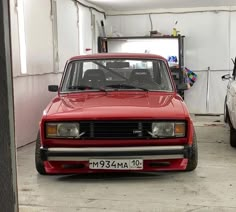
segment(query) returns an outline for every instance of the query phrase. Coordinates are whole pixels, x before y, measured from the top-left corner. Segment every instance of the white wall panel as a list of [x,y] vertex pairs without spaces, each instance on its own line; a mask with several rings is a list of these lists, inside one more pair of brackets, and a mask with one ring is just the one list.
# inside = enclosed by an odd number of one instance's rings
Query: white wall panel
[[[223,81],[221,80],[221,76],[228,73],[228,71],[217,71],[211,70],[210,69],[208,77],[207,75],[207,71],[199,71],[195,73],[199,76],[196,82],[190,90],[185,91],[185,101],[191,113],[202,114],[223,114],[224,108],[224,100],[226,93],[227,81]],[[207,85],[209,89],[209,94],[207,94]]]
[[51,10],[50,0],[24,0],[24,7],[25,29],[26,49],[27,65],[27,69],[29,74],[45,73],[53,71],[53,42],[51,16],[50,12]]
[[20,77],[14,78],[14,90],[15,112],[15,121],[16,141],[17,147],[24,145],[35,140],[39,126],[39,122],[42,115],[44,109],[49,102],[52,97],[55,96],[55,93],[51,93],[47,91],[48,84],[58,84],[61,76],[61,74],[45,74],[47,75]]
[[[117,32],[121,33],[121,28],[123,24],[122,25],[121,19],[127,17],[125,16],[107,16],[106,23],[106,28],[107,36],[116,36],[115,33]],[[128,36],[130,35],[122,34],[122,36]]]
[[227,87],[228,81],[222,81],[221,76],[228,73],[229,72],[223,71],[210,71],[209,90],[209,107],[208,111],[211,113],[218,114],[223,114],[224,108],[224,101],[226,93],[226,89]]
[[[147,15],[142,15],[140,16],[131,16],[121,17],[121,33],[124,32],[125,34],[129,34],[129,36],[141,35],[140,36],[150,35],[150,32],[149,32],[151,28],[149,18]],[[128,20],[129,23],[127,23],[127,18]]]
[[92,51],[86,51],[86,49],[92,49],[92,45],[93,45],[92,41],[92,37],[91,20],[91,14],[89,9],[81,6],[79,6],[79,12],[80,28],[79,32],[80,42],[80,53],[81,55],[88,54],[92,53]]
[[[81,6],[79,6],[79,24],[80,22],[79,28],[80,48],[80,53],[81,55],[95,53],[97,52],[97,37],[100,36],[101,36],[101,21],[104,21],[104,15],[97,12],[89,9],[85,7]],[[92,18],[91,18],[94,13],[95,17],[95,37],[93,37],[93,33]],[[85,50],[88,49],[92,49],[88,51]]]
[[[231,12],[230,21],[230,58],[235,58],[236,56],[236,26],[235,28],[236,24],[236,12],[232,13]],[[233,64],[230,59],[230,70],[234,69],[233,68]]]
[[10,10],[11,28],[11,44],[14,48],[12,52],[12,58],[14,59],[12,62],[13,76],[20,75],[21,71],[20,60],[20,56],[19,51],[20,53],[19,44],[19,39],[18,26],[18,22],[17,11],[15,6],[15,2],[12,0],[10,1],[10,5],[11,11]]
[[181,21],[183,25],[181,30],[186,37],[185,42],[185,62],[186,66],[196,70],[206,70],[208,66],[213,70],[228,70],[229,68],[228,64],[229,52],[229,33],[228,26],[229,14],[224,12],[220,13],[215,13],[193,14],[189,16],[185,15],[181,15]]
[[21,77],[20,66],[20,56],[18,28],[17,11],[15,7],[14,0],[11,0],[11,28],[12,50],[12,62],[14,81],[14,96],[15,118],[16,143],[18,147],[33,141],[36,137],[38,127],[38,123],[43,109],[52,96],[47,90],[48,83],[57,84],[59,75],[40,75],[32,76],[30,75],[40,74],[53,71],[53,59],[52,36],[52,27],[50,15],[50,1],[43,0],[41,1],[32,0],[23,2],[24,10],[25,37],[26,43],[27,75]]
[[57,19],[58,41],[59,63],[59,71],[63,71],[65,63],[71,57],[79,54],[79,36],[78,19],[77,6],[73,1],[65,0],[57,0]]
[[117,33],[121,36],[146,36],[150,35],[151,26],[148,15],[134,15],[130,16],[108,16],[107,19],[107,25],[106,29],[108,33],[108,35],[111,35],[112,33],[116,34]]

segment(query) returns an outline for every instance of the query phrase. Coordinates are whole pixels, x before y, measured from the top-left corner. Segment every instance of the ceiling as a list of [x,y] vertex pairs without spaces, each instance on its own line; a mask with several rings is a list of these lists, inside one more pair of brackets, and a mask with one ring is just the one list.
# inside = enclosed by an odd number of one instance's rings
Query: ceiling
[[228,6],[235,6],[236,4],[236,0],[86,0],[89,2],[94,4],[98,6],[106,11],[134,11],[159,9],[176,8],[188,8],[203,7],[207,7]]

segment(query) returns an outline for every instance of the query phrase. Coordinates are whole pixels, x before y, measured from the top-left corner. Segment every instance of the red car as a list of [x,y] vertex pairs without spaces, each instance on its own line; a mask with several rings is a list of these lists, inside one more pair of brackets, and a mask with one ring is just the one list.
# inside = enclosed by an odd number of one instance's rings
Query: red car
[[54,85],[49,85],[49,91],[57,92],[57,96],[51,101],[44,111],[36,144],[35,159],[37,171],[41,174],[60,174],[106,172],[141,172],[173,170],[181,170],[192,171],[197,167],[198,157],[197,142],[192,120],[183,99],[178,95],[166,60],[160,56],[149,54],[95,54],[73,57],[66,64],[60,86]]

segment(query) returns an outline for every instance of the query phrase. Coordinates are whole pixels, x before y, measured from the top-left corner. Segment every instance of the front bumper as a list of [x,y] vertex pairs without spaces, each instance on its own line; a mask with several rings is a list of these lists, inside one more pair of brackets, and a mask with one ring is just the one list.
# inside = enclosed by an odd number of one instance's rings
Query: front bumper
[[[121,172],[137,172],[171,171],[185,170],[187,166],[188,160],[192,154],[192,147],[187,145],[178,145],[174,146],[149,146],[127,147],[99,147],[63,148],[59,147],[55,148],[40,148],[40,154],[41,158],[44,162],[45,169],[48,174],[77,174],[88,173]],[[89,161],[93,159],[143,159],[143,170],[119,170],[89,169]]]
[[139,157],[145,160],[171,159],[176,159],[191,158],[191,146],[185,145],[177,146],[150,146],[128,147],[106,147],[72,148],[46,148],[40,147],[40,154],[42,161],[86,161],[93,158],[105,158],[103,159],[110,158],[135,158]]

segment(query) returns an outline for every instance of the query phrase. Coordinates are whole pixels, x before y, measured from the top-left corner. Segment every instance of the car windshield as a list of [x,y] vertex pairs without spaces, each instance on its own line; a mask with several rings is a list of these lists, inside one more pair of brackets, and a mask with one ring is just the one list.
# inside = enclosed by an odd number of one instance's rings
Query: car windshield
[[130,59],[106,59],[104,60],[78,60],[72,61],[67,65],[63,79],[61,90],[61,92],[75,92],[100,91],[113,91],[117,90],[122,91],[135,91],[139,90],[144,91],[174,91],[171,83],[170,78],[166,64],[163,60],[152,60]]

